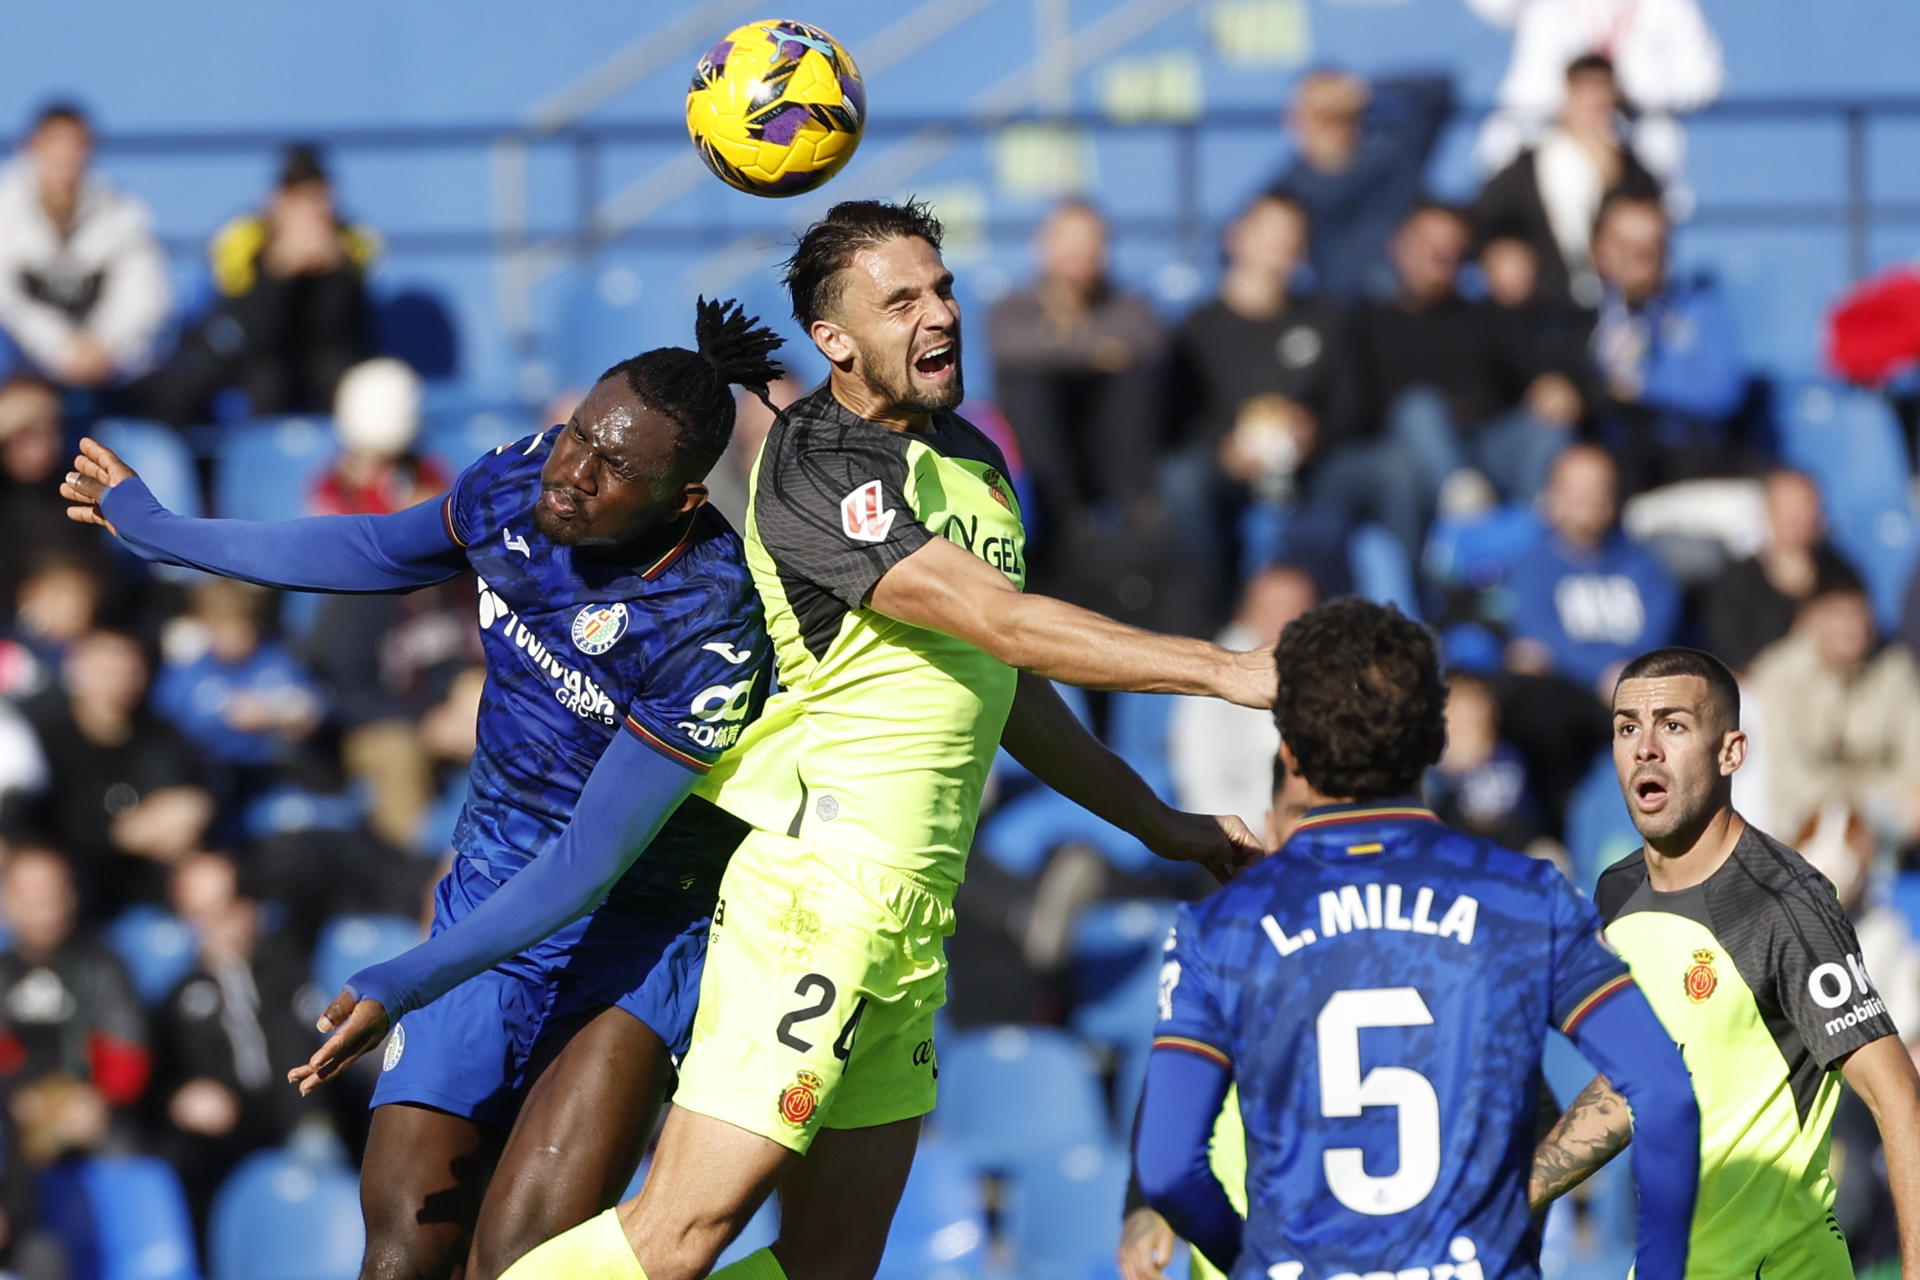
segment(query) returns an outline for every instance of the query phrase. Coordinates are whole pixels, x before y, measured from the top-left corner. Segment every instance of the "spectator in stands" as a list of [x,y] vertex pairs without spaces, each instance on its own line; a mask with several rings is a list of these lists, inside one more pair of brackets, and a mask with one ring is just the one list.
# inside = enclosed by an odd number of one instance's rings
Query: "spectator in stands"
[[295,992],[304,980],[300,956],[290,955],[260,928],[260,904],[240,893],[235,865],[223,856],[202,853],[182,863],[175,872],[173,894],[176,912],[193,928],[199,946],[194,970],[173,989],[155,1019],[154,1125],[160,1151],[180,1176],[202,1236],[215,1191],[225,1176],[251,1150],[284,1142],[306,1108],[297,1092],[284,1086],[283,1071],[310,1052],[315,1038],[295,1009]]
[[1498,110],[1487,118],[1474,151],[1480,172],[1494,173],[1510,162],[1521,147],[1535,142],[1542,128],[1561,111],[1565,97],[1565,68],[1577,57],[1594,51],[1609,55],[1616,63],[1620,88],[1637,113],[1632,134],[1635,151],[1670,189],[1681,177],[1685,138],[1673,114],[1700,109],[1718,97],[1725,79],[1720,47],[1696,0],[1467,0],[1468,6],[1491,25],[1515,31],[1512,56],[1497,94]]
[[378,236],[366,227],[347,223],[336,209],[331,180],[315,147],[299,143],[287,149],[276,185],[262,210],[232,219],[217,232],[208,250],[219,298],[207,316],[191,328],[162,372],[143,385],[152,416],[180,425],[210,418],[214,393],[230,386],[245,392],[252,415],[326,411],[346,370],[367,355],[372,341],[364,275],[381,248]]
[[[1182,697],[1170,713],[1168,732],[1169,763],[1178,805],[1187,811],[1238,815],[1254,830],[1271,799],[1273,764],[1280,740],[1271,712],[1237,707],[1215,699]],[[1276,643],[1283,628],[1315,604],[1317,595],[1312,578],[1296,569],[1280,565],[1258,573],[1247,583],[1230,624],[1215,638],[1223,647],[1246,652]]]
[[89,919],[103,920],[129,902],[161,900],[167,868],[200,843],[213,817],[213,801],[201,782],[185,740],[147,708],[150,666],[143,647],[131,634],[97,629],[76,640],[67,654],[60,685],[29,704],[29,714],[56,783],[44,793],[36,822],[72,859],[84,887]]
[[444,492],[452,479],[440,463],[413,450],[420,429],[422,389],[418,376],[402,361],[384,356],[355,365],[340,378],[332,410],[343,451],[317,482],[310,505],[313,514],[386,515]]
[[1732,324],[1714,288],[1704,280],[1674,280],[1667,271],[1668,219],[1655,199],[1623,193],[1610,196],[1602,207],[1594,234],[1594,264],[1604,289],[1590,347],[1601,401],[1597,414],[1601,436],[1620,461],[1627,495],[1670,482],[1725,473],[1733,464],[1727,428],[1744,395],[1746,378]]
[[1472,234],[1464,215],[1449,206],[1428,202],[1416,206],[1397,231],[1392,246],[1397,282],[1393,297],[1364,305],[1355,324],[1355,366],[1361,395],[1357,412],[1364,421],[1384,424],[1384,434],[1416,459],[1425,507],[1484,505],[1484,476],[1498,477],[1500,490],[1510,497],[1531,498],[1578,419],[1578,394],[1564,375],[1546,366],[1520,320],[1504,318],[1496,307],[1463,299],[1458,290],[1459,270]]
[[1001,407],[1015,430],[1039,490],[1041,527],[1057,531],[1070,527],[1096,507],[1127,507],[1149,492],[1157,429],[1152,391],[1165,335],[1148,300],[1119,288],[1108,275],[1109,234],[1103,215],[1087,201],[1071,200],[1056,207],[1042,224],[1035,245],[1040,275],[1033,285],[999,301],[988,316],[988,331]]
[[98,531],[65,519],[66,502],[58,496],[58,485],[66,467],[59,394],[53,385],[36,375],[21,372],[0,383],[0,544],[10,549],[0,560],[0,608],[11,613],[20,581],[36,555],[99,553]]
[[1611,61],[1601,54],[1588,54],[1574,60],[1565,70],[1565,98],[1557,123],[1487,182],[1472,210],[1482,240],[1511,235],[1529,244],[1538,256],[1540,293],[1551,299],[1570,299],[1588,308],[1598,305],[1600,292],[1591,257],[1593,229],[1604,198],[1617,192],[1657,202],[1662,192],[1658,183],[1619,137],[1617,119],[1621,104]]
[[88,170],[93,142],[90,122],[78,106],[61,102],[44,108],[32,123],[20,155],[0,173],[0,324],[38,370],[64,386],[98,390],[145,372],[155,356],[155,344],[169,311],[169,292],[164,255],[153,234],[147,206]]
[[1292,292],[1304,260],[1308,236],[1305,208],[1292,198],[1263,193],[1252,201],[1224,233],[1225,267],[1217,296],[1184,318],[1173,338],[1167,419],[1174,453],[1162,464],[1160,487],[1197,570],[1217,569],[1216,596],[1223,596],[1238,574],[1238,523],[1249,501],[1286,502],[1295,496],[1296,472],[1309,472],[1324,437],[1337,435],[1341,420],[1349,411],[1348,343],[1345,322],[1331,304]]
[[0,956],[0,1094],[20,1132],[27,1161],[40,1168],[63,1156],[128,1142],[138,1130],[133,1108],[146,1092],[150,1071],[144,1015],[129,978],[119,960],[106,949],[77,933],[77,900],[69,865],[55,850],[27,846],[11,852],[0,875],[0,909],[11,935],[11,948]]
[[43,672],[57,669],[70,645],[93,627],[103,604],[106,582],[98,562],[91,556],[62,552],[27,555],[29,567],[16,592],[12,636],[34,656]]
[[1792,630],[1753,660],[1750,681],[1765,732],[1763,747],[1764,780],[1774,829],[1792,833],[1801,831],[1826,805],[1855,809],[1897,845],[1910,845],[1920,834],[1920,669],[1905,648],[1880,644],[1869,599],[1859,577],[1844,565],[1829,564],[1798,611]]
[[1507,666],[1524,674],[1555,673],[1603,698],[1608,697],[1617,670],[1637,654],[1672,642],[1679,617],[1680,598],[1677,586],[1653,554],[1628,538],[1618,525],[1618,475],[1612,458],[1601,448],[1577,444],[1563,453],[1555,463],[1544,498],[1548,527],[1543,541],[1515,565],[1510,578],[1515,612]]
[[1737,673],[1744,673],[1759,653],[1789,632],[1797,611],[1820,580],[1845,563],[1829,542],[1820,493],[1812,478],[1791,468],[1777,467],[1765,479],[1766,540],[1759,552],[1726,568],[1706,587],[1700,618],[1705,646]]
[[218,797],[227,803],[243,803],[264,793],[302,761],[299,750],[319,726],[325,707],[317,684],[286,646],[265,636],[265,612],[273,598],[266,590],[229,579],[215,578],[196,583],[190,592],[189,639],[181,641],[185,653],[166,662],[154,686],[154,708],[187,738],[216,773]]
[[1538,258],[1530,245],[1514,236],[1498,236],[1482,245],[1478,258],[1494,349],[1498,353],[1504,414],[1483,428],[1475,456],[1499,491],[1513,501],[1532,501],[1544,485],[1552,461],[1587,415],[1583,386],[1588,379],[1587,343],[1593,318],[1565,299],[1547,299],[1538,288]]
[[1526,763],[1517,749],[1502,738],[1498,705],[1490,686],[1474,676],[1452,672],[1446,708],[1447,746],[1439,763],[1429,774],[1427,790],[1431,805],[1446,823],[1513,849],[1524,849],[1547,832],[1530,784]]
[[1385,255],[1388,240],[1421,189],[1425,168],[1452,105],[1452,83],[1444,74],[1386,79],[1375,85],[1345,72],[1317,71],[1301,77],[1285,117],[1298,156],[1273,184],[1271,191],[1300,201],[1315,232],[1311,258],[1316,292],[1327,299],[1347,303],[1392,289]]

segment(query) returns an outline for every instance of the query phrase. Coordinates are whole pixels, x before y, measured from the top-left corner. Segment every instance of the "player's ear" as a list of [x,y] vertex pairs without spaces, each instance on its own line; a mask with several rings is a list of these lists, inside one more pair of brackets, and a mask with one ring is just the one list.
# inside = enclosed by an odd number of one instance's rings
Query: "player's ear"
[[1723,777],[1731,777],[1744,763],[1746,757],[1748,742],[1747,735],[1741,730],[1735,729],[1727,732],[1722,739],[1718,762],[1719,774]]
[[844,368],[850,364],[854,354],[854,347],[847,332],[832,321],[823,318],[815,320],[809,327],[809,334],[818,348],[834,365]]
[[706,485],[702,482],[694,481],[683,486],[679,495],[679,505],[674,509],[673,518],[677,518],[692,512],[709,501],[710,494]]

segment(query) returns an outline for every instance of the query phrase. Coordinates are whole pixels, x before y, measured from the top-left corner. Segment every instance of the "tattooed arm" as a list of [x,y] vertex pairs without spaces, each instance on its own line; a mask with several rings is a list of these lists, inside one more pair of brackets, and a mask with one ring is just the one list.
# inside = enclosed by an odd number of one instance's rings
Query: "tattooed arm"
[[1597,1076],[1578,1096],[1536,1150],[1528,1185],[1529,1206],[1534,1213],[1543,1212],[1552,1201],[1577,1186],[1627,1146],[1632,1136],[1632,1118],[1625,1099],[1613,1090],[1605,1075]]

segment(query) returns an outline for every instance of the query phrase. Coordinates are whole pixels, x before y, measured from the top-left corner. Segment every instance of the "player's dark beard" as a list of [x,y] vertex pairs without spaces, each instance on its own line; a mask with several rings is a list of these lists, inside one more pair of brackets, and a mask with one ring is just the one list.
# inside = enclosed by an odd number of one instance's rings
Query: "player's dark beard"
[[870,351],[863,346],[858,348],[864,377],[871,389],[895,412],[910,414],[929,414],[952,411],[964,400],[964,393],[960,343],[957,333],[954,339],[953,376],[941,389],[922,388],[915,377],[911,358],[904,369],[895,371],[893,365],[872,359]]

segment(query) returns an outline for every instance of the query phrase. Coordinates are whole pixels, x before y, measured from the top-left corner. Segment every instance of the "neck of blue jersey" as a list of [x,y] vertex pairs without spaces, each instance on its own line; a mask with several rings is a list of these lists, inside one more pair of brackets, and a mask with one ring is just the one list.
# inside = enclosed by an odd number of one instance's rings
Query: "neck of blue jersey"
[[1406,821],[1438,822],[1439,818],[1416,797],[1408,795],[1374,799],[1363,802],[1343,802],[1323,804],[1310,808],[1293,830],[1297,833],[1310,832],[1325,827],[1355,824]]

